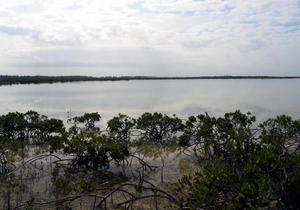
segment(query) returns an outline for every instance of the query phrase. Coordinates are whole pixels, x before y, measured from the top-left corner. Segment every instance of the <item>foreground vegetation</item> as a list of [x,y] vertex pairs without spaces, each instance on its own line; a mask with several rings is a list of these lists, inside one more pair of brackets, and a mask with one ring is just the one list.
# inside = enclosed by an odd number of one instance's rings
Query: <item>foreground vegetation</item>
[[91,81],[118,81],[141,80],[170,80],[203,79],[299,79],[300,77],[284,76],[210,76],[188,77],[164,77],[142,76],[110,76],[102,77],[80,76],[18,76],[4,75],[0,75],[0,85],[26,84],[34,84],[49,83],[68,82]]
[[[300,122],[284,115],[258,123],[250,113],[246,114],[236,111],[218,118],[202,114],[183,120],[175,116],[169,116],[159,113],[145,113],[137,119],[121,114],[108,121],[107,128],[99,127],[101,116],[97,113],[87,113],[82,116],[70,118],[66,129],[61,120],[48,118],[33,111],[22,113],[9,113],[0,117],[0,209],[203,209],[207,210],[220,209],[300,209],[300,145]],[[176,159],[180,173],[175,181],[165,176],[167,165]],[[48,195],[42,197],[43,193]]]

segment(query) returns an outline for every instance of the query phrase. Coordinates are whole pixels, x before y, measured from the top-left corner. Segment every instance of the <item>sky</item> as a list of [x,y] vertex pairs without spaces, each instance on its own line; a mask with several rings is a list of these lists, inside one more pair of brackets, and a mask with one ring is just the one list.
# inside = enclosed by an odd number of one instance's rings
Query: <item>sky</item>
[[0,0],[0,74],[17,75],[80,75],[103,76],[137,75],[160,76],[191,76],[214,75],[300,75],[300,0]]

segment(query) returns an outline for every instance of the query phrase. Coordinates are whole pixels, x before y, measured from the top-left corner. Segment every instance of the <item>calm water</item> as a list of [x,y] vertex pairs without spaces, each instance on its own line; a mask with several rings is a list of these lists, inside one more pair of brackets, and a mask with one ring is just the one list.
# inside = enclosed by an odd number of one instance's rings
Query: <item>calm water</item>
[[219,116],[227,112],[239,109],[243,111],[249,111],[258,116],[259,119],[263,119],[281,114],[288,114],[300,119],[300,80],[295,79],[293,80],[200,80],[136,81],[100,82],[89,82],[67,83],[28,85],[0,86],[0,115],[12,111],[20,111],[35,110],[52,117],[56,117],[66,119],[68,115],[67,112],[71,112],[72,116],[88,112],[96,111],[100,113],[105,121],[119,113],[123,113],[132,116],[138,116],[144,112],[152,112],[156,111],[171,114],[175,113],[181,117],[207,112],[211,114]]

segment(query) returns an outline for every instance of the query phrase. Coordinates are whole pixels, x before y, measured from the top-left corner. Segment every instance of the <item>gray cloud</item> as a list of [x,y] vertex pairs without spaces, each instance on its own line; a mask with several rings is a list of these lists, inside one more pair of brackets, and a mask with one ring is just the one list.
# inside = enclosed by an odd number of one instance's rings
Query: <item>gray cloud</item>
[[13,35],[24,36],[30,35],[30,36],[38,34],[37,33],[37,32],[28,28],[18,27],[10,26],[0,25],[0,32],[5,34],[15,36]]

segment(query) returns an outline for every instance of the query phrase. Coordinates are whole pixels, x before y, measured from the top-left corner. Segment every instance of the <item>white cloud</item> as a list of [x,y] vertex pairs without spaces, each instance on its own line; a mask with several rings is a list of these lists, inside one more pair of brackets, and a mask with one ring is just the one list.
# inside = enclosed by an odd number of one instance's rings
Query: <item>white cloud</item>
[[0,74],[51,74],[130,75],[174,75],[257,74],[300,75],[300,62],[296,55],[300,53],[300,4],[298,0],[251,0],[247,1],[229,0],[93,0],[25,0],[0,0],[0,63],[1,67]]

